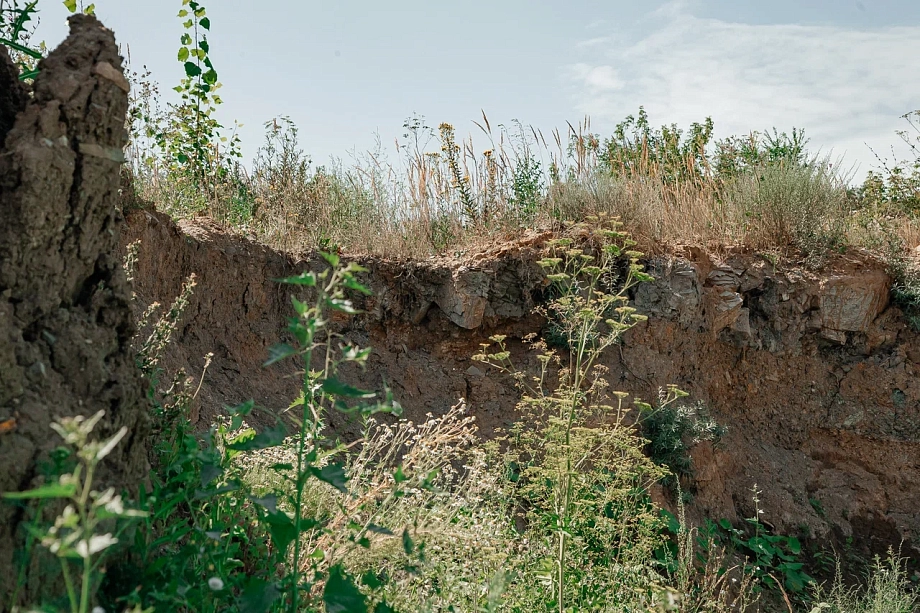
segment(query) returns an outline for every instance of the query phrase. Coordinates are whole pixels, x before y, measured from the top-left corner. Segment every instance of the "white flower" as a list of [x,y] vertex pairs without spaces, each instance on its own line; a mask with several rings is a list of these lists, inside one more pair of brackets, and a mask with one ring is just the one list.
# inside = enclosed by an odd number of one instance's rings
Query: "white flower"
[[91,613],[105,613],[105,611],[102,607],[96,606],[91,611]]
[[208,579],[208,585],[211,590],[216,591],[221,591],[224,587],[224,582],[220,578],[216,577],[211,577],[213,578]]
[[109,534],[95,535],[88,540],[81,540],[76,544],[75,549],[77,553],[81,558],[86,559],[98,552],[102,551],[115,544],[118,543],[118,539]]

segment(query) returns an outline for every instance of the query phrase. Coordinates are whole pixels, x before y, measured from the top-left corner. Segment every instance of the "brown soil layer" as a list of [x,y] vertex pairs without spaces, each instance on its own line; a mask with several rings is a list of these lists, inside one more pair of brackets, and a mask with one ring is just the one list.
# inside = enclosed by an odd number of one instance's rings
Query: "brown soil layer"
[[[888,300],[890,280],[881,264],[859,253],[835,257],[820,274],[799,270],[779,271],[763,256],[743,252],[715,257],[696,249],[650,259],[648,269],[657,279],[636,289],[632,303],[651,319],[628,333],[623,346],[607,355],[613,387],[651,400],[664,385],[676,384],[704,403],[728,432],[717,445],[703,443],[693,449],[697,491],[689,510],[692,517],[736,520],[754,515],[752,487],[760,488],[764,521],[783,534],[808,533],[823,544],[848,540],[861,550],[879,552],[906,541],[902,553],[920,559],[920,338]],[[517,393],[511,383],[469,359],[492,333],[508,334],[515,356],[528,363],[520,338],[541,331],[543,321],[530,313],[547,284],[536,261],[548,234],[534,234],[465,257],[408,261],[362,258],[374,296],[360,303],[366,314],[339,323],[353,342],[375,348],[368,371],[351,373],[354,383],[377,388],[388,383],[410,419],[443,412],[465,397],[486,436],[514,420]],[[154,301],[167,304],[178,294],[185,277],[195,272],[199,284],[166,363],[200,376],[205,353],[216,354],[198,398],[201,424],[209,423],[222,407],[251,399],[272,410],[284,409],[296,395],[298,382],[293,364],[262,368],[269,346],[284,338],[290,289],[271,280],[320,266],[316,260],[299,260],[224,231],[207,221],[175,224],[162,214],[137,209],[129,214],[123,242],[142,241],[136,277],[137,311]]]

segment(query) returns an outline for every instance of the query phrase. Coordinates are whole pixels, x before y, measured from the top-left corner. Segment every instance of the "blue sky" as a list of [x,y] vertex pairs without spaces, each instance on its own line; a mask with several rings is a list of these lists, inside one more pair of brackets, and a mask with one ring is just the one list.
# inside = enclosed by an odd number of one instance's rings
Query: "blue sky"
[[[221,118],[227,125],[239,119],[246,157],[251,158],[262,139],[262,124],[278,115],[289,115],[300,128],[301,146],[319,163],[373,147],[376,136],[390,150],[404,120],[415,112],[426,117],[429,125],[452,122],[460,135],[479,132],[472,123],[485,111],[493,125],[517,119],[549,132],[590,115],[592,129],[603,134],[643,104],[653,124],[676,123],[684,126],[712,115],[718,136],[772,128],[804,128],[813,148],[841,157],[861,175],[876,163],[869,147],[886,156],[900,141],[893,131],[907,127],[899,116],[920,106],[920,3],[915,0],[605,0],[468,0],[462,3],[413,0],[390,1],[204,0],[212,21],[211,54],[224,85]],[[95,0],[97,14],[129,48],[133,69],[146,65],[161,84],[171,87],[182,74],[175,57],[181,28],[176,16],[181,0]],[[53,45],[65,35],[65,11],[58,0],[42,0],[39,36]]]

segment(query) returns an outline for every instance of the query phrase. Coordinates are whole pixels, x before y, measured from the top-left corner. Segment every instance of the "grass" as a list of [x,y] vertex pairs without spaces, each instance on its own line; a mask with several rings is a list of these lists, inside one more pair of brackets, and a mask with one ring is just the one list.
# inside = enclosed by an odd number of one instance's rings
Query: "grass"
[[727,163],[715,154],[684,158],[694,172],[678,177],[649,162],[638,170],[617,168],[599,145],[600,137],[586,131],[588,126],[554,137],[555,147],[548,147],[540,134],[520,127],[499,127],[494,135],[484,116],[482,126],[490,147],[477,153],[472,142],[454,143],[453,129],[430,130],[419,120],[407,123],[407,135],[392,156],[380,150],[317,168],[297,146],[297,127],[283,118],[267,123],[266,140],[248,172],[237,166],[206,195],[188,196],[188,183],[145,168],[137,168],[139,193],[176,217],[206,214],[232,227],[255,234],[261,241],[288,251],[320,248],[381,255],[420,257],[463,250],[472,243],[500,238],[526,227],[546,227],[600,213],[619,216],[644,250],[654,252],[675,244],[732,245],[818,257],[830,250],[852,247],[875,249],[894,240],[902,251],[920,244],[920,228],[915,211],[881,209],[864,190],[854,190],[829,159],[778,160],[718,173],[713,168]]

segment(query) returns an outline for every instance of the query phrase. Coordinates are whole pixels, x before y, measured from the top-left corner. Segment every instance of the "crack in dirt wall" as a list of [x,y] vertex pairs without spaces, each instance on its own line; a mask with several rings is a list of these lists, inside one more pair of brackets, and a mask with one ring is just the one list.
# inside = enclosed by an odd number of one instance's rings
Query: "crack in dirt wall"
[[[759,486],[765,521],[779,532],[842,541],[849,538],[862,550],[880,552],[905,540],[904,554],[920,557],[920,359],[920,339],[888,301],[889,279],[879,263],[858,254],[837,257],[820,273],[775,270],[768,260],[753,253],[736,253],[717,258],[694,248],[647,262],[655,280],[636,289],[632,303],[651,318],[627,334],[622,348],[607,355],[613,387],[651,400],[659,388],[673,382],[704,403],[728,432],[717,446],[706,442],[693,448],[697,492],[690,509],[692,518],[738,519],[754,515],[751,487]],[[525,365],[529,359],[519,339],[542,328],[542,319],[530,314],[546,283],[536,261],[548,234],[532,233],[501,247],[467,255],[460,261],[447,258],[412,262],[363,258],[374,295],[359,304],[367,314],[339,323],[352,341],[375,348],[367,372],[352,372],[353,382],[373,389],[389,383],[409,418],[443,413],[461,397],[466,398],[485,435],[513,421],[517,393],[512,385],[469,359],[492,333],[508,334],[516,357]],[[261,367],[270,346],[282,338],[290,310],[289,289],[270,280],[320,266],[316,260],[299,261],[204,222],[175,224],[162,214],[137,210],[130,214],[124,241],[141,240],[136,286],[139,310],[154,300],[167,304],[178,294],[184,278],[194,272],[199,284],[167,362],[199,376],[204,353],[216,355],[199,397],[201,422],[207,423],[221,407],[252,399],[274,410],[286,407],[299,388],[292,366]]]

